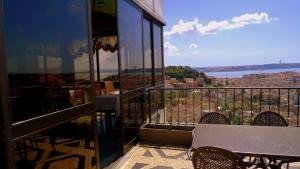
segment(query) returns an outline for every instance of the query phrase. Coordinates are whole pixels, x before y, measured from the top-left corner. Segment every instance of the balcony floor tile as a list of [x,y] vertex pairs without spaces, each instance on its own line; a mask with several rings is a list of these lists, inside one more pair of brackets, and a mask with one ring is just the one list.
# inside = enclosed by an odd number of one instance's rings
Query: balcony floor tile
[[[187,149],[183,147],[169,146],[155,146],[143,145],[139,145],[135,147],[134,151],[131,156],[124,164],[121,168],[122,169],[193,169],[192,162],[188,159],[187,154]],[[300,163],[291,163],[289,168],[292,169],[300,169]],[[283,166],[284,169],[287,167]]]

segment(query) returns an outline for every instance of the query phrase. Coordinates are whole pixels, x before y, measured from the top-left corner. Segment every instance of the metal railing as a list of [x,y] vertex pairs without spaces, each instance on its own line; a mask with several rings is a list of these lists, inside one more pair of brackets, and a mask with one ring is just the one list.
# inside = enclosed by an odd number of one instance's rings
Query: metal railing
[[261,87],[201,87],[197,88],[169,88],[149,89],[148,94],[148,106],[150,105],[148,112],[149,124],[160,124],[174,126],[180,126],[184,125],[188,126],[192,126],[198,122],[204,114],[211,112],[218,112],[224,115],[230,119],[232,124],[243,125],[251,125],[255,116],[261,112],[268,111],[272,111],[278,113],[283,116],[290,126],[299,126],[300,96],[300,87],[292,87],[288,88],[280,87],[275,88]]

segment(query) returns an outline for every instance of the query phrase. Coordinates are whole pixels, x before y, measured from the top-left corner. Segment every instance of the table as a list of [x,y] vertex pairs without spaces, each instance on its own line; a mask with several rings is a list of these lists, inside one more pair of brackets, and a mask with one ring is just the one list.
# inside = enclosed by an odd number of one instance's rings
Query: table
[[210,146],[217,147],[229,150],[235,153],[248,156],[252,156],[271,157],[280,158],[291,159],[295,161],[300,160],[300,128],[294,127],[279,127],[257,126],[233,125],[200,124],[197,124],[193,132],[193,139],[192,148],[196,149],[203,146]]
[[118,93],[110,93],[112,94],[102,95],[96,96],[96,107],[97,111],[104,111],[102,112],[112,111],[118,114],[120,113],[119,107],[120,101],[120,94]]

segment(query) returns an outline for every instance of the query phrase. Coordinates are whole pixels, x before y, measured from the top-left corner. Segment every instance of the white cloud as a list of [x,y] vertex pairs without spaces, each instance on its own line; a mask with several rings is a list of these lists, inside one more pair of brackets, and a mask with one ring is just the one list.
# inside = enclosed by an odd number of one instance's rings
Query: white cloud
[[274,20],[278,20],[278,18],[270,18],[268,14],[263,12],[261,13],[244,14],[239,16],[234,17],[230,20],[216,21],[211,21],[206,25],[203,24],[199,22],[198,18],[196,18],[192,21],[188,21],[186,22],[182,20],[179,21],[178,24],[174,25],[170,31],[165,31],[164,34],[166,36],[179,35],[183,35],[189,33],[195,33],[201,35],[218,34],[216,33],[222,30],[227,30],[241,28],[247,25],[251,24],[255,24],[268,23]]
[[194,49],[198,48],[198,45],[194,43],[192,43],[187,47],[190,49]]
[[165,42],[164,45],[164,51],[166,55],[176,55],[178,51],[178,48],[174,45],[173,45],[169,42]]

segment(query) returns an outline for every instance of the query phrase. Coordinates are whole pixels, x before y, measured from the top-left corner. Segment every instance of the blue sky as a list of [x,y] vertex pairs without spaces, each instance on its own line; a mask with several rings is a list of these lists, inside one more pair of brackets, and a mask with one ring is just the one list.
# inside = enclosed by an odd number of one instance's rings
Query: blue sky
[[257,64],[278,63],[281,59],[283,63],[296,62],[300,62],[300,0],[252,0],[250,1],[240,0],[164,0],[165,16],[167,24],[164,29],[165,65],[182,65],[197,66],[201,67],[206,66],[216,66],[239,65]]

